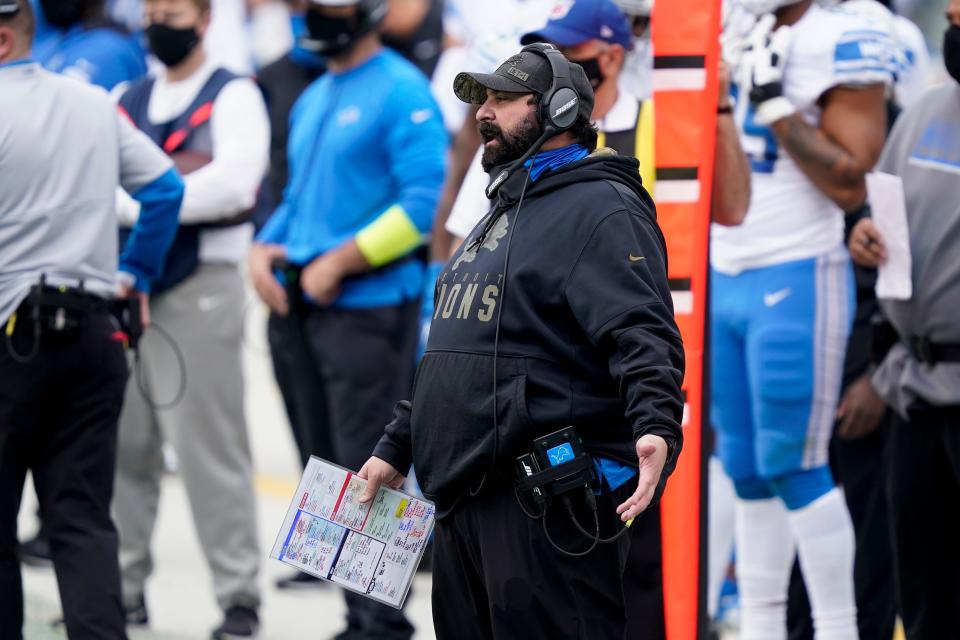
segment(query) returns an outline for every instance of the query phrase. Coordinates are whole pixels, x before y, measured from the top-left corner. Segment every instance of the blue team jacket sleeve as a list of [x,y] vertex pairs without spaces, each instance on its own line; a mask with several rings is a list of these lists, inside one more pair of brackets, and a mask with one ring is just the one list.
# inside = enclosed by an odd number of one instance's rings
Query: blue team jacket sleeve
[[[383,250],[388,250],[390,243],[398,243],[396,253],[402,254],[414,248],[410,243],[410,232],[413,228],[422,235],[429,232],[444,180],[447,137],[438,108],[425,83],[411,86],[399,85],[391,97],[391,110],[385,114],[384,131],[391,175],[397,187],[397,198],[394,204],[357,235],[362,249],[367,245],[377,245]],[[383,224],[385,215],[396,220],[401,214],[408,225]],[[366,232],[381,236],[370,243],[360,242]],[[394,237],[388,236],[392,230]]]
[[178,228],[179,213],[184,193],[184,184],[178,173],[173,169],[169,169],[157,178],[139,189],[131,195],[141,204],[141,211],[137,222],[120,257],[120,270],[134,275],[136,279],[135,288],[148,293],[150,282],[161,276],[166,255]]
[[91,54],[95,59],[92,66],[91,83],[101,86],[110,91],[122,83],[132,83],[147,73],[146,65],[141,52],[138,59],[137,52],[128,48],[115,51],[106,50],[96,54]]

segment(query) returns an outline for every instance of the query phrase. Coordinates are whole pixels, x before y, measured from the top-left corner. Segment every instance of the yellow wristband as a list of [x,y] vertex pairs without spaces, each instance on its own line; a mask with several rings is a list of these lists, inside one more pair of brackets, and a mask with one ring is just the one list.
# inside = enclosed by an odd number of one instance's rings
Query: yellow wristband
[[418,246],[421,241],[421,234],[401,205],[394,205],[379,216],[356,235],[355,240],[360,251],[371,266],[378,267],[389,263],[405,255]]

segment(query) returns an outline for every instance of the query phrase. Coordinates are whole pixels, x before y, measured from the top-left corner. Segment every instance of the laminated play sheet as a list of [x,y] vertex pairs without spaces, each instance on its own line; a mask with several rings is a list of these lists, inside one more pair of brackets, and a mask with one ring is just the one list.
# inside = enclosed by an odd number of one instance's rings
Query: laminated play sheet
[[434,524],[434,504],[383,486],[369,504],[358,502],[367,482],[350,471],[316,457],[311,457],[287,513],[270,556],[298,569],[397,608],[402,607]]

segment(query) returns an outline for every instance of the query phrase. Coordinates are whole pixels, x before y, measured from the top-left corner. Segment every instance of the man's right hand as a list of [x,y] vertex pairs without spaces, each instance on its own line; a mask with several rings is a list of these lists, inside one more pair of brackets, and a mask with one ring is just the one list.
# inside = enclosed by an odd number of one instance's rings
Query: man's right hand
[[258,295],[272,311],[282,316],[286,316],[289,311],[289,302],[285,291],[274,275],[272,268],[273,262],[286,258],[286,250],[282,245],[255,243],[250,252],[248,259],[248,265],[254,287]]
[[119,297],[126,298],[137,299],[139,302],[141,318],[140,318],[142,329],[150,328],[151,320],[149,298],[148,294],[137,290],[131,285],[125,284],[121,286]]
[[387,462],[372,455],[359,471],[357,476],[367,481],[367,485],[360,499],[361,504],[370,502],[377,494],[382,484],[394,489],[399,489],[406,478],[400,472]]

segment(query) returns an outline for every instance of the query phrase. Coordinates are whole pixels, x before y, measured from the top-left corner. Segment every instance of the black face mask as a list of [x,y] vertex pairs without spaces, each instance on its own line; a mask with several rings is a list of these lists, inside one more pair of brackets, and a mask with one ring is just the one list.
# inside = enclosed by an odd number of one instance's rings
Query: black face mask
[[145,31],[150,49],[166,67],[174,67],[181,63],[195,48],[201,42],[195,27],[176,28],[160,23],[149,25]]
[[306,14],[306,26],[309,37],[303,44],[319,55],[334,57],[350,50],[362,34],[358,30],[356,17],[346,18],[337,18],[325,16],[315,11],[308,10]]
[[52,25],[61,28],[67,28],[82,21],[85,5],[83,0],[39,0],[40,6],[47,21]]
[[602,84],[605,79],[605,77],[600,67],[598,57],[585,60],[579,60],[574,62],[582,67],[588,80],[589,80],[594,90],[595,90]]
[[960,26],[955,25],[951,25],[946,31],[944,35],[943,50],[943,56],[945,65],[948,73],[960,84]]

